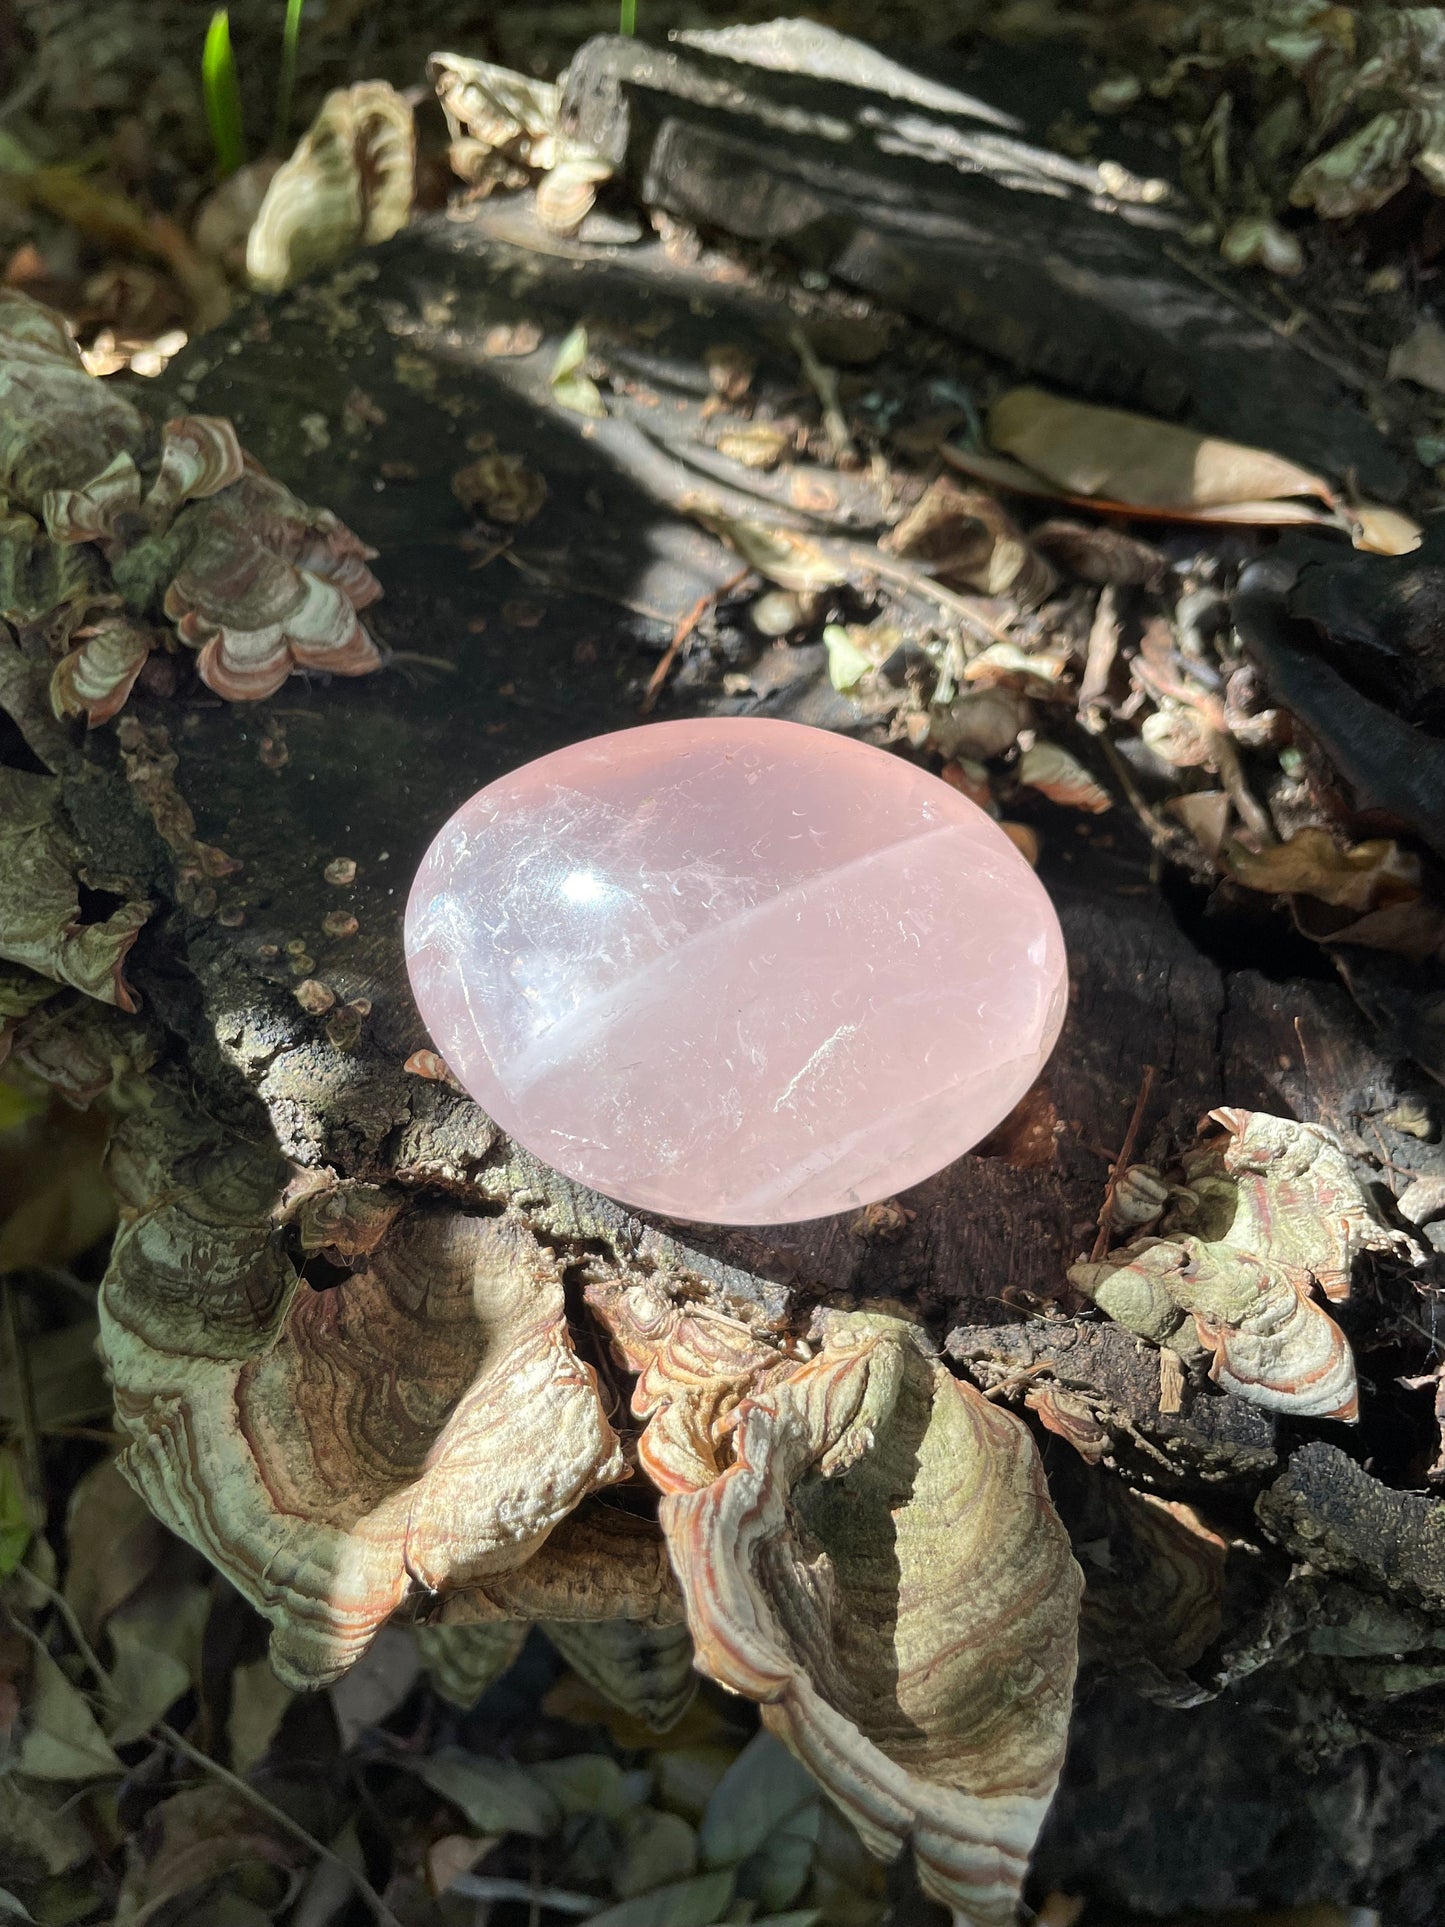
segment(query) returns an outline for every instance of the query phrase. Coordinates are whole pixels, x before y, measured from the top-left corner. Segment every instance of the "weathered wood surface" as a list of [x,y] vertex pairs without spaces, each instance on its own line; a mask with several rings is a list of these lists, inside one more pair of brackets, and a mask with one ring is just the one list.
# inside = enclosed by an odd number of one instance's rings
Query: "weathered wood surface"
[[[1044,1082],[991,1143],[908,1195],[914,1217],[891,1242],[844,1220],[742,1233],[647,1221],[566,1183],[505,1142],[473,1104],[402,1067],[426,1040],[404,981],[400,917],[415,862],[458,801],[507,768],[577,738],[635,722],[641,686],[677,617],[735,570],[735,560],[659,498],[696,471],[706,347],[724,339],[754,348],[763,391],[799,392],[786,302],[710,258],[683,270],[654,248],[533,252],[490,238],[480,218],[426,221],[376,255],[248,313],[185,355],[144,400],[231,415],[248,447],[300,493],[332,507],[378,548],[386,598],[367,618],[395,659],[379,676],[322,688],[297,679],[262,706],[226,706],[202,693],[133,705],[143,723],[168,730],[201,835],[245,864],[219,886],[219,918],[163,907],[136,946],[131,975],[207,1104],[248,1112],[298,1166],[516,1208],[564,1253],[703,1282],[787,1319],[817,1300],[901,1299],[983,1383],[1007,1387],[1036,1366],[1090,1397],[1128,1478],[1173,1496],[1205,1495],[1255,1541],[1214,1672],[1163,1698],[1228,1693],[1195,1710],[1146,1702],[1113,1680],[1119,1654],[1098,1650],[1081,1699],[1073,1765],[1040,1852],[1044,1879],[1159,1908],[1229,1899],[1383,1895],[1402,1927],[1445,1905],[1445,1871],[1421,1873],[1445,1766],[1371,1737],[1393,1715],[1416,1745],[1439,1737],[1445,1571],[1436,1503],[1391,1487],[1406,1470],[1396,1432],[1285,1425],[1214,1391],[1187,1387],[1180,1411],[1161,1411],[1158,1356],[1116,1329],[1056,1312],[1064,1265],[1089,1241],[1109,1158],[1117,1150],[1147,1063],[1160,1073],[1142,1144],[1187,1141],[1201,1112],[1225,1102],[1322,1119],[1404,1170],[1440,1155],[1379,1122],[1419,1075],[1380,1053],[1336,984],[1217,963],[1194,945],[1156,886],[1146,845],[1121,813],[1084,821],[1040,803],[1044,866],[1069,942],[1074,980],[1068,1023]],[[1383,1606],[1404,1585],[1407,1646],[1426,1676],[1407,1691],[1358,1690],[1330,1656],[1291,1670],[1304,1619],[1291,1561],[1327,1535],[1332,1579]],[[670,711],[767,713],[863,730],[863,713],[830,689],[819,649],[773,649],[726,625]],[[70,800],[101,866],[148,873],[163,905],[177,903],[166,854],[115,773],[110,735],[97,732]],[[472,535],[448,479],[488,435],[547,476],[550,503],[502,557]],[[611,421],[590,425],[549,403],[545,377],[558,339],[581,318],[615,377]],[[1062,1506],[1083,1536],[1097,1481],[1059,1440],[1044,1440]],[[296,1002],[298,974],[370,1004],[353,1041]],[[928,360],[903,343],[877,379],[917,400]],[[540,327],[545,345],[524,359],[487,352],[489,330],[524,322]],[[1392,1353],[1361,1351],[1362,1374],[1392,1415]],[[841,505],[856,528],[878,516],[860,485]],[[723,670],[755,661],[752,691],[726,694]],[[339,908],[357,917],[357,935],[328,938],[322,919]],[[1365,1330],[1399,1304],[1370,1298],[1354,1313]],[[334,858],[357,864],[350,886],[326,881]],[[1420,1395],[1416,1449],[1428,1445],[1428,1397]]]
[[1138,174],[1116,162],[1078,163],[1047,149],[1019,117],[933,79],[920,62],[901,66],[809,22],[789,21],[678,36],[665,50],[610,35],[589,40],[569,65],[563,119],[579,138],[615,165],[644,201],[688,222],[778,250],[799,265],[860,289],[1042,379],[1103,400],[1170,416],[1331,469],[1355,468],[1363,487],[1393,495],[1405,474],[1364,410],[1333,373],[1260,318],[1259,290],[1244,276],[1232,288],[1211,268],[1191,273],[1181,235],[1189,223],[1182,198],[1156,199]]

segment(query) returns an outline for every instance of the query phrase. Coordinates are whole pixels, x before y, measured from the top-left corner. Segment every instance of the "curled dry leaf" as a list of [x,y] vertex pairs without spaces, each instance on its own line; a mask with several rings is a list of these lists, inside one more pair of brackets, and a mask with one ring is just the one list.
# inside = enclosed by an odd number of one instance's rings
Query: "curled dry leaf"
[[947,707],[933,706],[928,713],[928,745],[946,756],[980,761],[1006,753],[1031,721],[1032,712],[1026,698],[1004,687],[981,687],[963,690]]
[[271,1622],[273,1664],[290,1685],[317,1685],[341,1674],[415,1585],[436,1592],[524,1562],[586,1493],[627,1473],[590,1370],[572,1353],[557,1265],[518,1223],[419,1208],[339,1287],[315,1292],[293,1273],[271,1218],[285,1175],[278,1157],[186,1111],[177,1095],[120,1125],[108,1161],[124,1215],[101,1292],[101,1343],[115,1386],[122,1468],[165,1524],[203,1551]]
[[1015,522],[991,494],[961,489],[952,479],[944,475],[933,482],[916,505],[879,544],[886,550],[926,564],[940,582],[993,595],[1010,594],[1024,608],[1038,605],[1058,586],[1058,575],[1042,556],[1034,552]]
[[924,1888],[976,1927],[1011,1923],[1029,1854],[1061,1768],[1074,1673],[1079,1579],[1027,1430],[925,1354],[915,1327],[874,1314],[821,1314],[817,1356],[799,1363],[737,1325],[701,1310],[663,1312],[654,1293],[604,1286],[589,1295],[639,1376],[633,1408],[649,1421],[639,1452],[663,1495],[660,1511],[703,1671],[761,1704],[764,1723],[804,1762],[881,1858],[913,1845]]
[[1027,786],[1037,789],[1055,803],[1093,813],[1102,813],[1112,808],[1112,799],[1078,760],[1060,746],[1046,741],[1039,741],[1021,754],[1017,768],[1018,779]]
[[139,1007],[124,974],[124,962],[152,908],[149,902],[131,898],[99,920],[87,922],[80,906],[80,862],[63,817],[59,783],[52,778],[0,768],[0,958],[131,1013]]
[[1009,390],[993,405],[987,423],[992,452],[946,445],[940,451],[953,467],[997,488],[1133,516],[1265,526],[1316,525],[1341,529],[1358,547],[1375,553],[1404,554],[1418,546],[1423,531],[1409,517],[1373,504],[1346,504],[1326,479],[1269,451],[1222,440],[1155,418],[1084,403],[1031,387]]
[[1009,639],[990,643],[968,662],[963,673],[965,683],[973,685],[1004,685],[1018,688],[1029,694],[1046,694],[1050,685],[1058,685],[1068,672],[1071,661],[1070,653],[1027,649]]
[[1354,1262],[1367,1251],[1412,1261],[1417,1255],[1408,1236],[1388,1225],[1355,1175],[1337,1136],[1323,1126],[1225,1107],[1209,1114],[1217,1126],[1183,1162],[1188,1190],[1176,1195],[1171,1219],[1213,1242],[1225,1243],[1307,1271],[1333,1303],[1349,1298]]
[[89,627],[74,632],[78,644],[57,664],[50,681],[50,701],[57,717],[85,716],[89,729],[111,720],[122,709],[154,645],[154,631],[126,615],[105,616]]
[[782,589],[803,593],[820,591],[840,585],[847,579],[847,570],[827,556],[816,543],[793,531],[726,514],[709,503],[689,499],[681,505],[696,520],[728,544],[750,568]]
[[246,267],[253,284],[268,291],[281,289],[361,244],[375,244],[390,238],[404,225],[410,212],[415,180],[415,137],[411,108],[400,94],[386,82],[364,82],[329,92],[308,132],[271,180],[247,241]]
[[1210,1358],[1210,1376],[1224,1387],[1269,1410],[1351,1421],[1358,1416],[1358,1394],[1353,1357],[1345,1334],[1311,1294],[1311,1275],[1302,1268],[1266,1259],[1229,1244],[1210,1244],[1186,1234],[1175,1238],[1146,1237],[1102,1259],[1070,1266],[1068,1279],[1120,1325],[1192,1362]]
[[1355,845],[1340,846],[1325,828],[1304,827],[1284,842],[1253,851],[1238,843],[1225,844],[1220,860],[1230,877],[1247,888],[1273,894],[1306,894],[1333,906],[1362,913],[1417,899],[1420,895],[1420,867],[1417,859],[1389,839],[1371,839]]

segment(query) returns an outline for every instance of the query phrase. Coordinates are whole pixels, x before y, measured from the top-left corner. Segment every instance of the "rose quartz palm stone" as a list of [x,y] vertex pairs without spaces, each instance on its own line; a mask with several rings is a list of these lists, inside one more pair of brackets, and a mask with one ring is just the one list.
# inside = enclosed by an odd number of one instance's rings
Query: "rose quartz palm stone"
[[1062,933],[1048,897],[1022,856],[986,814],[937,778],[890,754],[819,729],[769,719],[713,719],[652,724],[582,742],[527,764],[472,796],[438,834],[420,866],[406,911],[405,950],[417,1003],[437,1048],[461,1084],[502,1128],[554,1169],[628,1204],[685,1220],[753,1224],[801,1221],[878,1201],[932,1174],[981,1139],[1023,1095],[1049,1054],[1062,1021],[1067,977]]

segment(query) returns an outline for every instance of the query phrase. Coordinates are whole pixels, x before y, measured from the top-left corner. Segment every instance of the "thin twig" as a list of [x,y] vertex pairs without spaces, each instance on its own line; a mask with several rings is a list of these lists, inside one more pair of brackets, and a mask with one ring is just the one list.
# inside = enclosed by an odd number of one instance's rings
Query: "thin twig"
[[203,1772],[214,1778],[254,1806],[270,1820],[329,1866],[343,1875],[381,1927],[401,1927],[401,1923],[362,1873],[329,1848],[249,1783],[220,1764],[164,1721],[157,1721],[153,1730]]
[[[382,1927],[402,1927],[398,1919],[360,1871],[350,1865],[252,1785],[215,1760],[161,1719],[149,1729],[196,1766],[252,1805],[268,1819],[327,1865],[340,1872]],[[69,1602],[28,1566],[23,1568],[25,1578],[60,1615],[82,1660],[93,1675],[104,1697],[117,1707],[125,1705],[105,1667],[101,1663]]]
[[654,708],[683,644],[696,628],[709,608],[745,581],[754,572],[749,568],[745,568],[714,589],[704,594],[675,626],[670,643],[650,676],[640,708],[640,713],[647,716]]
[[39,1446],[39,1427],[28,1354],[20,1332],[16,1294],[9,1276],[0,1279],[0,1312],[3,1316],[3,1336],[15,1376],[23,1477],[33,1526],[37,1532],[43,1529],[47,1512],[43,1470]]
[[921,569],[898,559],[884,556],[879,550],[858,544],[847,544],[845,554],[850,564],[861,571],[875,574],[931,601],[989,642],[1010,641],[1007,625],[997,624],[978,611],[970,601],[936,580]]
[[805,374],[821,405],[823,425],[829,440],[834,461],[839,464],[856,464],[859,457],[839,401],[838,376],[822,362],[801,327],[794,325],[790,331],[791,341]]
[[449,1882],[447,1894],[487,1902],[535,1902],[542,1907],[580,1917],[602,1912],[604,1903],[593,1897],[561,1889],[537,1887],[530,1882],[509,1878],[462,1873]]
[[1133,1155],[1156,1074],[1156,1067],[1151,1064],[1144,1066],[1142,1082],[1120,1151],[1111,1167],[1098,1217],[1099,1230],[1090,1255],[1090,1262],[1097,1262],[1106,1252],[1113,1229],[1113,1210],[1116,1191]]
[[[1379,393],[1381,385],[1379,379],[1290,329],[1289,324],[1274,317],[1247,297],[1242,290],[1212,272],[1188,254],[1166,242],[1162,252],[1204,285],[1329,370],[1349,386],[1368,396]],[[1313,326],[1320,325],[1308,310],[1298,309]]]

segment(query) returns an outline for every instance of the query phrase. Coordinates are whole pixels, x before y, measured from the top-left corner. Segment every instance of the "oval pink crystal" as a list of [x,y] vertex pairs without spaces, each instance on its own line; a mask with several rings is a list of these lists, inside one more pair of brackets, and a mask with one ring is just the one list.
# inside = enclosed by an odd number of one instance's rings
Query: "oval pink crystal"
[[1048,897],[1024,859],[983,811],[935,777],[890,754],[819,729],[769,719],[713,719],[652,724],[582,742],[532,762],[474,794],[440,831],[419,868],[406,913],[405,947],[417,1004],[438,1049],[463,1086],[503,1129],[556,1170],[630,1205],[692,1221],[756,1224],[809,1220],[885,1198],[939,1170],[984,1136],[1024,1094],[1050,1052],[1062,1021],[1067,977],[1062,933]]

